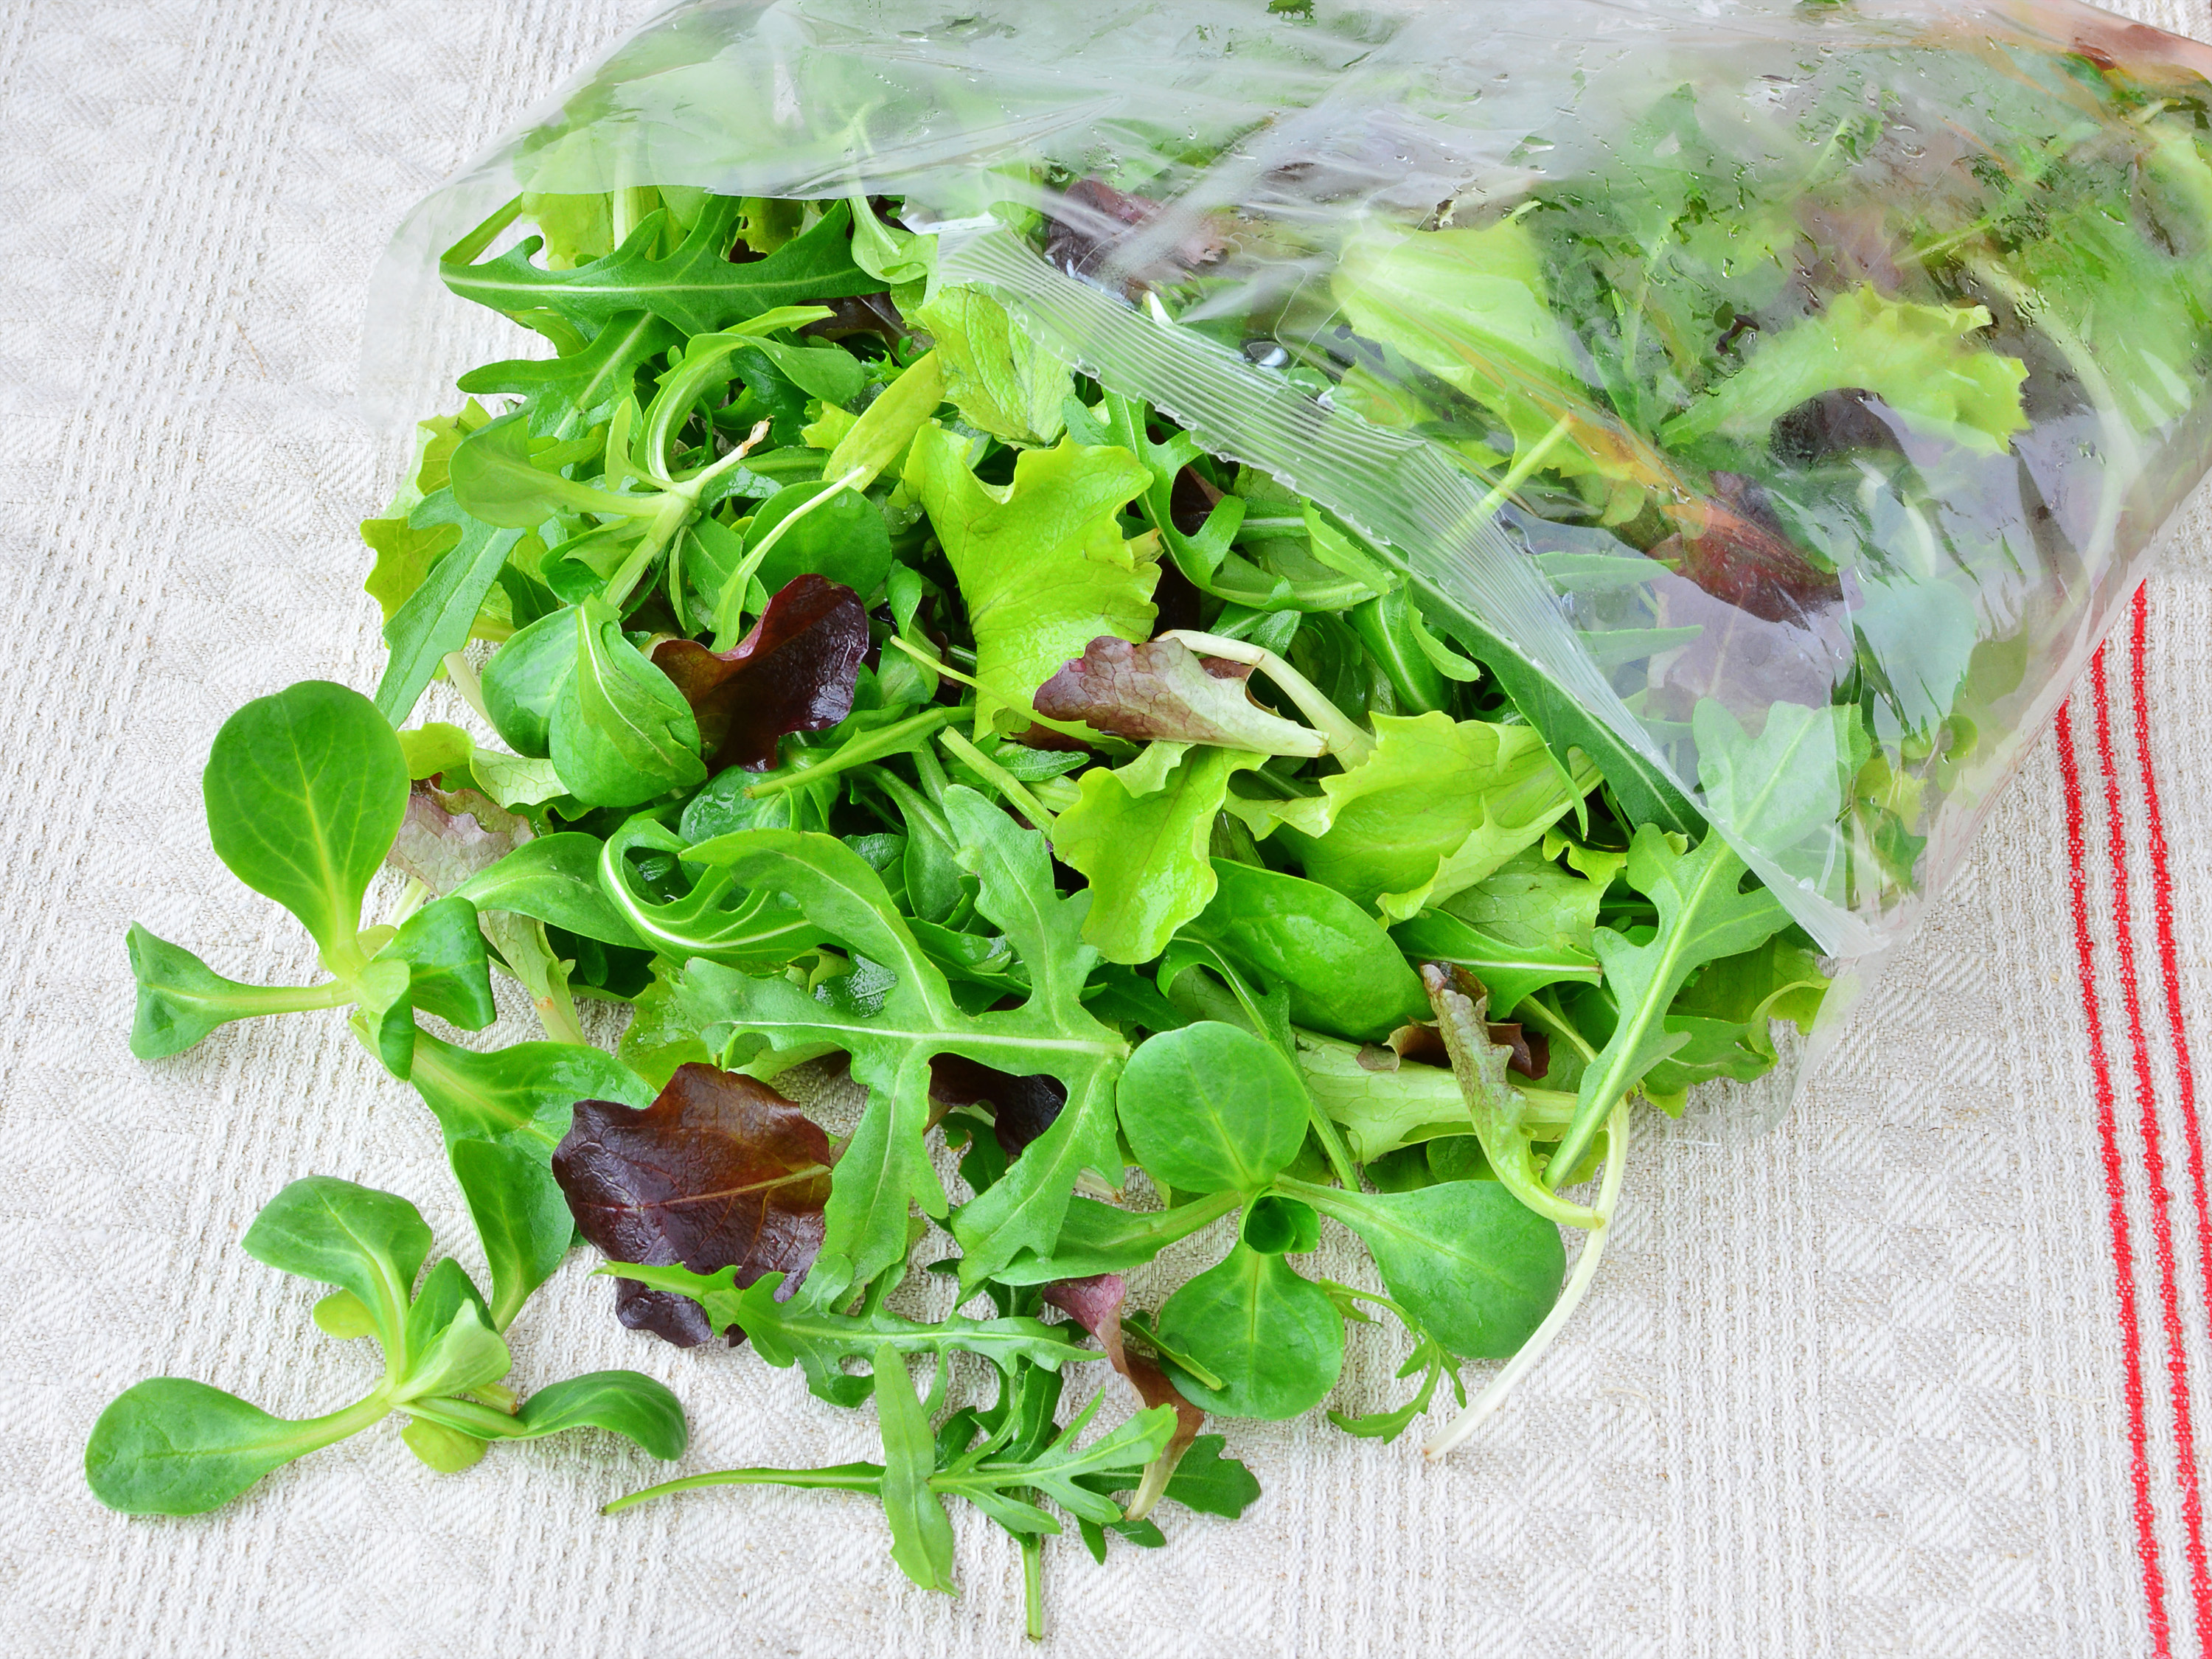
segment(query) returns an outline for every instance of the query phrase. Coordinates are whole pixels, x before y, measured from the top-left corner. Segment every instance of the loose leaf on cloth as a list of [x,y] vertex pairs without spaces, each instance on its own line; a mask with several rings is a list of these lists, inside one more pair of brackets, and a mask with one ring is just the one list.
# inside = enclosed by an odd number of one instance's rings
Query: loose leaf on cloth
[[790,732],[826,731],[852,713],[856,674],[870,646],[866,610],[853,589],[811,574],[797,575],[775,592],[758,621],[732,651],[717,653],[686,638],[665,641],[655,647],[652,661],[684,696],[697,722],[701,749],[710,769],[733,763],[757,771],[775,765],[779,739]]
[[1106,961],[1133,965],[1158,957],[1176,930],[1204,911],[1218,885],[1208,854],[1214,821],[1226,798],[1231,775],[1261,765],[1265,757],[1244,750],[1157,740],[1121,769],[1092,768],[1081,777],[1077,803],[1060,814],[1053,839],[1055,855],[1089,878],[1092,896],[1084,935]]
[[1101,635],[1039,688],[1033,702],[1038,713],[1054,720],[1085,722],[1097,730],[1140,741],[1160,739],[1214,745],[1264,754],[1317,757],[1327,747],[1322,734],[1283,718],[1255,702],[1245,689],[1253,665],[1199,654],[1173,638],[1134,644],[1114,635]]
[[1127,452],[1109,447],[1085,447],[1064,440],[1055,449],[1021,451],[1009,485],[987,485],[969,469],[963,441],[942,428],[925,427],[916,433],[905,465],[905,482],[927,513],[958,583],[976,643],[976,734],[1012,700],[1024,702],[1103,631],[1139,641],[1151,634],[1158,568],[1153,558],[1122,537],[1115,515],[1144,487],[1147,474]]
[[[583,1237],[615,1262],[682,1266],[699,1274],[731,1267],[744,1286],[774,1271],[794,1291],[822,1243],[832,1156],[826,1133],[797,1107],[763,1083],[702,1065],[682,1066],[649,1107],[640,1112],[606,1100],[578,1101],[573,1125],[553,1155],[552,1170]],[[618,1285],[617,1316],[626,1327],[651,1330],[678,1346],[696,1346],[716,1330],[696,1303],[624,1278]]]
[[929,1322],[908,1320],[868,1304],[850,1315],[810,1304],[780,1273],[770,1273],[740,1288],[741,1270],[731,1266],[705,1275],[678,1267],[615,1262],[599,1271],[637,1283],[691,1310],[708,1332],[748,1339],[763,1362],[782,1369],[798,1364],[815,1394],[830,1403],[850,1407],[866,1396],[866,1386],[841,1369],[844,1360],[868,1356],[887,1344],[902,1353],[943,1356],[957,1351],[975,1353],[1011,1375],[1024,1365],[1053,1368],[1097,1359],[1101,1354],[1074,1345],[1062,1328],[1024,1316],[978,1320],[955,1315]]
[[652,257],[666,226],[664,210],[648,214],[615,252],[568,270],[551,271],[532,263],[543,239],[528,236],[494,259],[472,264],[450,252],[441,264],[447,285],[462,297],[509,313],[544,308],[595,331],[641,307],[690,334],[708,333],[779,307],[872,291],[882,285],[851,261],[849,208],[836,204],[809,230],[762,259],[733,263],[727,257],[737,228],[738,199],[713,196],[676,249],[664,258]]
[[1022,1006],[968,1016],[954,1000],[945,975],[917,943],[877,872],[841,841],[787,830],[747,830],[721,839],[722,858],[739,886],[790,894],[828,936],[891,975],[890,983],[863,1000],[808,995],[781,977],[755,977],[704,961],[687,966],[684,998],[710,1047],[740,1038],[775,1050],[838,1048],[850,1055],[854,1076],[871,1090],[867,1111],[840,1160],[827,1210],[827,1236],[806,1293],[823,1304],[905,1256],[909,1206],[942,1215],[945,1200],[922,1141],[929,1119],[929,1061],[948,1052],[1017,1076],[1051,1074],[1068,1089],[1067,1106],[997,1184],[962,1210],[952,1228],[964,1247],[963,1283],[972,1285],[1024,1249],[1048,1249],[1082,1169],[1118,1178],[1111,1088],[1127,1045],[1083,1008],[1079,994],[1097,956],[1079,937],[1086,900],[1056,895],[1043,841],[973,792],[955,785],[943,797],[948,825],[978,881],[976,909],[1004,933],[1030,974],[1032,992]]
[[[326,1176],[294,1181],[264,1207],[239,1243],[264,1264],[335,1288],[314,1310],[317,1325],[347,1336],[374,1337],[386,1352],[381,1381],[364,1397],[326,1416],[283,1420],[219,1389],[181,1378],[142,1381],[111,1403],[95,1423],[85,1449],[85,1474],[95,1498],[110,1508],[133,1514],[197,1515],[221,1506],[275,1468],[399,1413],[410,1419],[401,1437],[426,1463],[447,1472],[473,1463],[488,1439],[532,1437],[588,1422],[625,1434],[664,1461],[681,1455],[687,1437],[681,1407],[663,1384],[631,1372],[605,1372],[543,1390],[544,1407],[513,1414],[514,1395],[497,1387],[512,1364],[507,1346],[486,1321],[483,1302],[457,1262],[442,1261],[416,1285],[433,1239],[416,1210],[403,1199]],[[483,1403],[485,1394],[510,1402],[503,1408]]]
[[1177,1465],[1204,1426],[1206,1412],[1183,1397],[1155,1360],[1129,1352],[1122,1336],[1121,1313],[1127,1289],[1120,1274],[1107,1273],[1048,1285],[1043,1292],[1044,1301],[1061,1310],[1097,1340],[1114,1369],[1127,1381],[1147,1408],[1171,1407],[1175,1413],[1175,1433],[1146,1470],[1136,1496],[1123,1512],[1124,1520],[1142,1520],[1166,1489]]
[[241,882],[289,909],[308,931],[333,969],[346,958],[360,925],[361,904],[407,809],[409,781],[404,757],[389,726],[361,694],[326,682],[309,681],[246,704],[219,729],[202,780],[210,837],[219,857]]

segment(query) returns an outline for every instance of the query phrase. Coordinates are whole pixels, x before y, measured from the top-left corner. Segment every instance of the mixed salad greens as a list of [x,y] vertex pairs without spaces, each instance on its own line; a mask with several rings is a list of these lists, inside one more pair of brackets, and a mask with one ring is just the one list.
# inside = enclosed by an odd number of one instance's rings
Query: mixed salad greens
[[[702,1474],[640,1494],[763,1482],[873,1494],[908,1577],[951,1589],[955,1496],[1019,1538],[1036,1632],[1042,1544],[1071,1516],[1090,1549],[1164,1543],[1158,1504],[1233,1518],[1259,1490],[1206,1420],[1298,1417],[1336,1388],[1351,1319],[1404,1328],[1406,1397],[1336,1425],[1394,1439],[1483,1359],[1510,1362],[1431,1449],[1450,1445],[1530,1367],[1596,1271],[1638,1102],[1677,1112],[1692,1085],[1772,1068],[1778,1021],[1808,1030],[1828,986],[1815,944],[1699,811],[1511,647],[1411,575],[1418,559],[1056,358],[983,287],[950,281],[897,200],[736,198],[675,187],[519,198],[449,252],[447,283],[543,335],[554,353],[471,370],[459,412],[431,418],[398,498],[363,527],[391,656],[374,697],[311,681],[247,705],[221,730],[204,777],[210,837],[228,867],[308,929],[331,978],[307,988],[244,985],[137,927],[135,1054],[158,1060],[241,1018],[331,1008],[435,1116],[489,1267],[488,1297],[448,1260],[416,1285],[429,1237],[404,1200],[319,1176],[286,1188],[242,1240],[257,1259],[337,1287],[314,1310],[325,1332],[381,1342],[385,1376],[357,1405],[299,1423],[177,1378],[139,1383],[101,1416],[86,1455],[94,1494],[131,1513],[206,1510],[283,1463],[397,1413],[418,1457],[457,1470],[492,1442],[593,1424],[672,1459],[685,1437],[668,1390],[624,1371],[515,1394],[502,1335],[580,1236],[605,1258],[621,1322],[687,1347],[726,1334],[842,1407],[875,1403],[882,1462]],[[2015,111],[2041,137],[1961,168],[1973,187],[1867,217],[1865,179],[1901,140],[1877,100],[1754,189],[1670,93],[1604,170],[1364,229],[1336,252],[1322,327],[1307,288],[1221,323],[1222,249],[1281,228],[1218,222],[1131,277],[1109,256],[1158,207],[1102,179],[1035,169],[1009,218],[1066,274],[1232,341],[1258,371],[1447,450],[1539,550],[1585,639],[1629,638],[1639,714],[1680,726],[1705,807],[1770,848],[1844,824],[1865,881],[1910,882],[1925,803],[1947,787],[2021,665],[1929,599],[1951,570],[2012,555],[1970,538],[1959,479],[2008,468],[2036,405],[2079,397],[2137,446],[2200,400],[2207,363],[2205,98],[2145,88],[2119,64],[2021,57],[2052,102]],[[2097,363],[2051,321],[2066,284],[2094,286],[2185,384]],[[803,1066],[848,1068],[867,1103],[836,1134],[778,1086]],[[436,1033],[491,1026],[493,968],[526,989],[544,1036],[483,1052]],[[1150,1310],[1131,1304],[1129,1277],[1201,1233],[1218,1259]],[[1104,1360],[1142,1407],[1097,1430],[1107,1388],[1060,1423],[1068,1367]],[[1325,1219],[1364,1246],[1368,1285],[1311,1270]],[[1909,538],[1929,572],[1888,610],[1860,603]],[[586,1042],[579,998],[631,1005],[616,1054]],[[1934,629],[1913,685],[1866,628]],[[2019,88],[1964,52],[1931,58],[1985,102]],[[477,724],[409,723],[439,677]],[[362,906],[387,859],[406,882],[379,919]]]

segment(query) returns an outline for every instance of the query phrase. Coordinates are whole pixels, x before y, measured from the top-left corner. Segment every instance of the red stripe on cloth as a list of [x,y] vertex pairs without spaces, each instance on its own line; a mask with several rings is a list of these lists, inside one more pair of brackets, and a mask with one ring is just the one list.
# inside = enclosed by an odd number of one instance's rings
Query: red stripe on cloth
[[[2212,1204],[2209,1204],[2202,1127],[2197,1102],[2193,1066],[2179,982],[2170,858],[2151,747],[2145,678],[2148,609],[2147,590],[2139,586],[2133,600],[2131,621],[2131,678],[2133,726],[2151,860],[2154,925],[2165,1014],[2175,1059],[2178,1103],[2182,1122],[2197,1239],[2201,1293],[2212,1296]],[[2212,1589],[2207,1589],[2201,1555],[2191,1562],[2200,1650],[2212,1654]],[[2195,1460],[2185,1459],[2183,1476],[2190,1498],[2197,1498]]]
[[2171,1659],[2169,1623],[2151,1499],[2140,1332],[2135,1282],[2134,1250],[2125,1206],[2112,1078],[2105,1046],[2086,890],[2085,806],[2075,754],[2069,709],[2063,703],[2057,714],[2056,732],[2065,797],[2071,907],[2106,1183],[2121,1332],[2138,1553],[2142,1565],[2149,1626],[2155,1659]]
[[2151,1209],[2151,1231],[2160,1282],[2160,1297],[2174,1431],[2191,1593],[2201,1643],[2212,1608],[2212,1576],[2208,1570],[2177,1262],[2161,1130],[2136,964],[2127,847],[2112,727],[2106,659],[2101,649],[2092,663],[2092,685],[2100,769],[2104,789],[2119,985],[2129,1033],[2145,1175]]

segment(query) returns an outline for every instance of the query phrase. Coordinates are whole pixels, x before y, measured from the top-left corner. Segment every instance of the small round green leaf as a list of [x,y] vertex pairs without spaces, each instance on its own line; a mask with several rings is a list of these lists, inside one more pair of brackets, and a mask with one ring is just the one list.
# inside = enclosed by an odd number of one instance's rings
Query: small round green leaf
[[1187,1283],[1161,1308],[1156,1324],[1165,1346],[1203,1365],[1223,1382],[1218,1390],[1204,1384],[1170,1359],[1162,1361],[1178,1391],[1209,1413],[1282,1421],[1304,1413],[1327,1395],[1342,1369],[1345,1341],[1342,1315],[1328,1293],[1292,1270],[1279,1255],[1263,1255],[1241,1245],[1221,1264]]
[[1291,1064],[1273,1046],[1237,1027],[1219,1022],[1204,1021],[1155,1035],[1139,1047],[1126,1066],[1118,1086],[1118,1112],[1131,1147],[1149,1175],[1178,1192],[1256,1191],[1296,1157],[1305,1133],[1309,1109],[1303,1085]]
[[1318,1248],[1320,1217],[1311,1206],[1298,1200],[1267,1194],[1254,1200],[1246,1212],[1240,1233],[1243,1243],[1249,1249],[1262,1254],[1277,1255],[1304,1254]]
[[755,574],[764,590],[772,594],[800,574],[812,573],[851,587],[865,599],[884,585],[893,560],[889,533],[880,509],[858,491],[840,489],[817,506],[808,507],[829,487],[821,482],[787,485],[769,499],[757,512],[745,536],[748,550],[766,544],[769,537],[802,507],[810,510],[779,534]]
[[202,781],[210,836],[216,854],[242,883],[289,910],[308,930],[325,955],[350,942],[359,927],[362,900],[397,834],[410,797],[409,769],[396,734],[371,702],[353,690],[326,682],[307,681],[245,705],[218,731]]
[[1448,1351],[1467,1358],[1502,1358],[1513,1354],[1534,1330],[1556,1302],[1566,1267],[1559,1226],[1527,1208],[1497,1181],[1461,1180],[1395,1194],[1331,1194],[1314,1199],[1317,1207],[1353,1229],[1365,1242],[1386,1287]]
[[519,755],[542,759],[550,755],[550,727],[557,693],[574,669],[577,641],[575,617],[564,609],[541,617],[515,633],[499,647],[484,669],[480,680],[487,713],[501,738]]
[[380,1404],[368,1402],[326,1418],[301,1422],[283,1420],[225,1391],[188,1379],[159,1377],[137,1383],[111,1403],[95,1423],[84,1454],[87,1480],[95,1498],[108,1508],[129,1514],[196,1515],[217,1508],[283,1464],[366,1426],[384,1413]]
[[419,1461],[441,1474],[462,1472],[483,1459],[488,1445],[485,1442],[437,1423],[423,1419],[411,1419],[402,1428],[400,1437]]

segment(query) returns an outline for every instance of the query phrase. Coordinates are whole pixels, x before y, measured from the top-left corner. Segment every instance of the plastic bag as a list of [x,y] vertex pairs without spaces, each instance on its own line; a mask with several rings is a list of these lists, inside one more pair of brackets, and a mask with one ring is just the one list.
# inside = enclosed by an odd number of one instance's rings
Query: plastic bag
[[[955,17],[866,0],[702,0],[665,13],[411,216],[386,258],[366,383],[387,385],[435,303],[440,255],[517,194],[540,222],[589,196],[661,203],[680,219],[700,191],[758,198],[896,198],[907,228],[938,233],[934,278],[995,295],[1047,350],[1174,416],[1214,453],[1271,471],[1385,549],[1413,576],[1432,621],[1481,654],[1553,746],[1582,748],[1637,818],[1723,833],[1823,948],[1866,972],[1905,936],[2142,573],[2145,549],[2212,463],[2212,50],[2075,5],[1609,3],[1328,6],[979,0]],[[616,246],[627,224],[572,227],[578,247]]]

